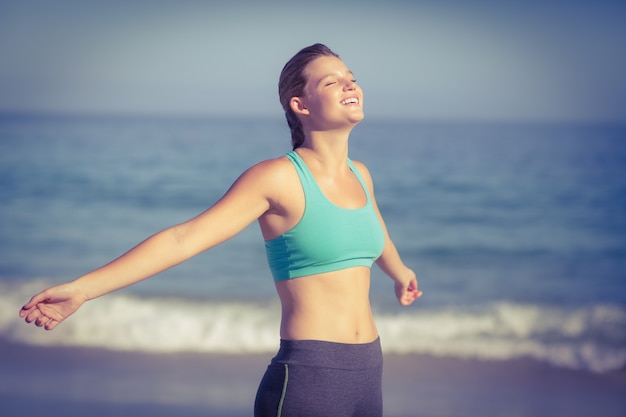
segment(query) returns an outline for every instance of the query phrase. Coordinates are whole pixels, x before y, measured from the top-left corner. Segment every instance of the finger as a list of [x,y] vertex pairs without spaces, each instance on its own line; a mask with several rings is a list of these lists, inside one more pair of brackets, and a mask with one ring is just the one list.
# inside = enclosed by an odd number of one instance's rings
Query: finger
[[26,318],[29,314],[36,310],[36,307],[30,308],[26,308],[26,306],[24,306],[19,312],[19,316],[22,318]]
[[409,305],[413,302],[415,298],[413,294],[412,293],[408,293],[406,294],[405,294],[401,301],[404,306]]
[[421,297],[423,293],[421,291],[413,290],[415,291],[410,291],[406,293],[401,301],[403,305],[407,306],[411,304],[416,300]]
[[42,314],[40,310],[36,308],[32,310],[31,310],[25,318],[25,320],[27,323],[31,323],[38,319]]
[[409,286],[409,290],[414,294],[415,298],[416,299],[422,296],[423,294],[424,293],[420,290],[419,289],[417,280],[415,279],[416,280],[412,280]]
[[35,325],[38,327],[42,327],[48,323],[51,319],[48,317],[44,315],[42,315],[35,320]]
[[51,319],[44,325],[45,330],[53,330],[60,322],[56,320],[52,319]]
[[37,294],[30,299],[22,308],[24,310],[29,310],[37,306],[37,304],[41,302],[45,297],[44,292]]
[[38,310],[39,306],[40,303],[44,302],[47,298],[45,291],[44,291],[32,297],[22,308],[22,310],[26,311],[25,316],[32,314],[33,312]]

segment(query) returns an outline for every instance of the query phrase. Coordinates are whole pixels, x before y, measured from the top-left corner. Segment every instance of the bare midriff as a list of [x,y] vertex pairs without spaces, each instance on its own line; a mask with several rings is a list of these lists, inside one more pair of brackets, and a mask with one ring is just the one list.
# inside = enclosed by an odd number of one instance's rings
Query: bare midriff
[[355,267],[347,269],[276,282],[276,286],[282,307],[282,316],[280,332],[281,338],[287,340],[318,340],[350,344],[367,343],[374,341],[378,336],[371,309],[369,297],[370,277],[370,269],[366,267]]

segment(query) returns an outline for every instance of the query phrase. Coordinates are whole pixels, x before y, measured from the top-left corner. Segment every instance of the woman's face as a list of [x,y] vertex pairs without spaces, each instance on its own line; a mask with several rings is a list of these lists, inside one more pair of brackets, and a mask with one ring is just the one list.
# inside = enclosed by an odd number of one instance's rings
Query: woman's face
[[354,79],[354,75],[339,58],[332,56],[323,56],[311,61],[304,70],[304,75],[307,81],[305,87],[304,96],[300,98],[308,111],[309,119],[314,126],[330,128],[343,126],[347,124],[353,125],[361,121],[364,117],[363,108],[363,92]]

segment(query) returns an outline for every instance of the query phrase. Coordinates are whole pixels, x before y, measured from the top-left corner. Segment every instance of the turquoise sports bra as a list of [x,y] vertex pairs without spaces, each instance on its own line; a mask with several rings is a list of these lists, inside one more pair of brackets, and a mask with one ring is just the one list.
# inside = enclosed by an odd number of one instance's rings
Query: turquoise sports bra
[[348,159],[349,167],[357,177],[366,193],[367,201],[364,207],[356,209],[344,209],[329,201],[321,190],[304,162],[296,152],[292,151],[286,155],[295,166],[304,191],[305,201],[305,208],[302,218],[292,229],[274,239],[264,241],[269,266],[275,281],[279,281],[359,266],[371,267],[372,263],[381,255],[385,242],[384,232],[374,209],[368,189],[353,163]]

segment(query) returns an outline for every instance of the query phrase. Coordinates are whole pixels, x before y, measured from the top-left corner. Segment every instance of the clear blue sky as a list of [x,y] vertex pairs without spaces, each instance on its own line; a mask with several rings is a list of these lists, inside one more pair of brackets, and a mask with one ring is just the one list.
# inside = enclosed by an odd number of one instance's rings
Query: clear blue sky
[[341,55],[365,90],[366,116],[374,118],[410,118],[422,120],[505,120],[626,121],[626,1],[359,1],[159,1],[82,1],[0,0],[0,111],[27,111],[136,113],[188,115],[241,115],[282,117],[276,91],[278,75],[285,62],[302,47],[317,42],[325,43]]

